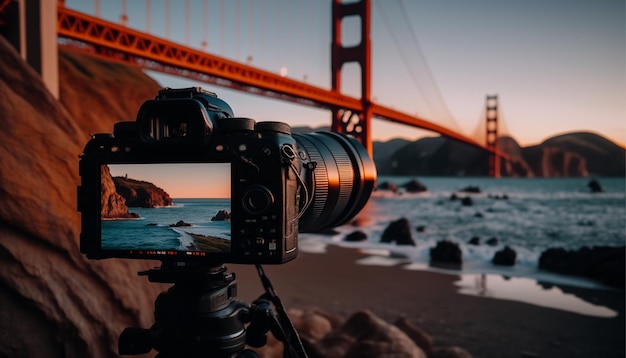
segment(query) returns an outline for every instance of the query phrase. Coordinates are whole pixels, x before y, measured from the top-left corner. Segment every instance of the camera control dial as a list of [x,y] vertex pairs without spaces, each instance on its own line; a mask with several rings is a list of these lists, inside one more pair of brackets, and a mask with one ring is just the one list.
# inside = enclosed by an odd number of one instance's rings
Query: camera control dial
[[274,197],[271,192],[268,188],[262,185],[254,185],[247,189],[243,196],[242,200],[243,208],[250,214],[256,215],[261,214],[265,212],[271,208],[274,202]]

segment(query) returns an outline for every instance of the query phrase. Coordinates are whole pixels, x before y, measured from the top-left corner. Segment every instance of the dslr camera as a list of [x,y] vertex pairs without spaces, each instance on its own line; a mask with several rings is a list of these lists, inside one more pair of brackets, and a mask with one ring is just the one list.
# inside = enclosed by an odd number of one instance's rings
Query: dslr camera
[[207,266],[225,263],[280,264],[295,259],[298,249],[298,232],[319,232],[344,224],[356,215],[366,203],[375,185],[376,169],[367,152],[354,138],[333,132],[294,134],[288,124],[280,122],[257,122],[253,119],[235,117],[230,106],[215,94],[199,88],[167,89],[160,90],[155,99],[146,101],[139,109],[136,121],[115,123],[113,133],[96,133],[86,145],[79,164],[81,183],[78,189],[78,209],[81,213],[80,251],[92,259],[114,258],[155,259],[165,262],[197,262]]

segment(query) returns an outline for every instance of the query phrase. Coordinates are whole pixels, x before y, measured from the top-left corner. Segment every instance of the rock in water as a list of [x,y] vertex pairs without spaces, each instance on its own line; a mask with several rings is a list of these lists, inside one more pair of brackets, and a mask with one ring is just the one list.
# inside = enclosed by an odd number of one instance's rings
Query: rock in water
[[515,250],[507,246],[501,250],[497,251],[492,259],[492,263],[496,265],[507,266],[514,266],[516,262],[517,255]]
[[437,263],[462,264],[462,252],[458,244],[454,242],[446,240],[438,241],[435,247],[430,249],[430,257],[432,263]]
[[428,190],[423,184],[416,179],[413,179],[406,183],[401,186],[408,192],[411,193],[417,193],[424,192]]
[[592,247],[583,247],[577,250],[568,250],[561,248],[551,248],[546,250],[539,256],[539,269],[570,275],[575,275],[584,276],[599,280],[608,285],[624,288],[626,275],[624,269],[626,262],[626,246],[617,247],[596,246]]
[[344,239],[345,241],[352,242],[362,242],[367,241],[367,236],[363,231],[357,230],[347,235]]
[[399,245],[410,245],[415,246],[415,243],[412,237],[411,233],[410,224],[406,218],[402,218],[395,221],[391,222],[388,226],[384,231],[381,238],[381,242],[386,243],[396,242]]
[[229,212],[228,214],[228,211],[224,209],[217,211],[216,215],[211,218],[211,221],[229,221],[231,220],[231,216]]
[[603,190],[598,180],[594,179],[592,179],[588,184],[588,186],[593,193],[598,193],[603,192]]

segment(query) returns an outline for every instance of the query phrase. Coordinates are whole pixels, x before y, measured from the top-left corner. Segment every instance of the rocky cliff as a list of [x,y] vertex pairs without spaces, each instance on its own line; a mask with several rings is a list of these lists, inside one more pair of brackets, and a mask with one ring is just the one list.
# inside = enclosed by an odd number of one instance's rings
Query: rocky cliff
[[116,191],[116,187],[110,173],[108,166],[102,166],[101,173],[101,218],[105,219],[124,218],[135,218],[139,216],[129,212],[126,199]]
[[76,210],[76,188],[79,183],[78,157],[89,138],[89,133],[110,132],[114,121],[133,119],[140,104],[157,93],[160,86],[140,71],[116,64],[100,62],[84,55],[62,51],[60,55],[60,82],[61,102],[55,100],[46,90],[38,75],[22,61],[14,49],[0,36],[0,95],[0,203],[0,255],[2,262],[0,280],[0,357],[109,357],[117,355],[117,337],[126,326],[149,327],[153,322],[154,299],[165,286],[151,283],[137,276],[137,272],[154,266],[154,262],[127,260],[88,261],[79,251],[79,215]]
[[172,206],[172,200],[167,192],[152,183],[147,182],[124,177],[113,177],[112,179],[117,193],[123,197],[128,207],[132,207],[151,208],[168,206]]

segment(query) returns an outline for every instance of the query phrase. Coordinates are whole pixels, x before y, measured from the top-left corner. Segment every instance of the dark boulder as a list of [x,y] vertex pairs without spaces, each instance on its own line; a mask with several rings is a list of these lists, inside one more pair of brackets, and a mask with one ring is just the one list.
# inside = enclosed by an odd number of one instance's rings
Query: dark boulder
[[486,242],[486,244],[490,246],[494,246],[498,245],[499,241],[496,237],[490,237]]
[[468,186],[460,190],[460,192],[471,193],[481,193],[481,189],[477,186]]
[[415,246],[415,243],[412,237],[410,228],[410,224],[406,218],[402,218],[395,221],[391,222],[388,226],[384,231],[382,235],[381,242],[384,243],[390,243],[395,242],[399,245],[410,245]]
[[473,204],[473,199],[470,197],[464,197],[463,199],[462,197],[461,204],[464,206],[472,206]]
[[469,244],[479,246],[481,242],[481,238],[477,236],[473,236],[468,242]]
[[491,199],[500,200],[508,200],[509,198],[507,194],[500,195],[498,194],[490,194],[487,196]]
[[368,240],[367,239],[367,235],[362,231],[358,230],[346,235],[346,236],[344,240],[350,242],[360,242]]
[[228,211],[224,209],[217,211],[216,215],[211,218],[211,221],[229,221],[231,220],[231,216],[229,212],[228,214]]
[[430,256],[431,262],[440,263],[462,264],[462,252],[458,244],[448,240],[442,240],[437,242],[437,245],[433,248],[430,249]]
[[380,190],[390,191],[395,193],[398,189],[397,185],[394,183],[386,181],[378,185],[377,189]]
[[594,179],[592,179],[588,184],[588,186],[593,193],[596,193],[603,192],[603,190],[598,180]]
[[578,250],[568,250],[561,248],[552,248],[548,249],[542,253],[539,259],[539,269],[570,275],[583,276],[598,280],[608,285],[616,287],[624,288],[625,284],[626,246],[617,247],[597,246],[595,247],[583,247]]
[[507,246],[501,250],[497,251],[492,259],[492,263],[495,265],[506,266],[514,266],[516,262],[516,255],[517,257],[516,251],[512,249],[508,246]]
[[400,186],[403,188],[408,192],[411,193],[416,193],[423,192],[427,191],[427,188],[421,183],[416,179],[414,179]]
[[178,222],[168,225],[171,227],[185,227],[192,226],[192,224],[184,222],[183,220],[179,220]]

